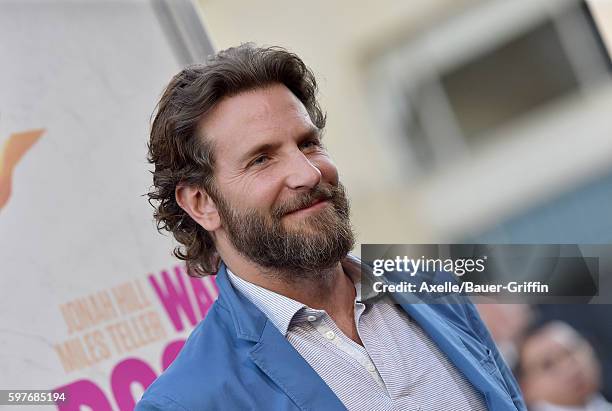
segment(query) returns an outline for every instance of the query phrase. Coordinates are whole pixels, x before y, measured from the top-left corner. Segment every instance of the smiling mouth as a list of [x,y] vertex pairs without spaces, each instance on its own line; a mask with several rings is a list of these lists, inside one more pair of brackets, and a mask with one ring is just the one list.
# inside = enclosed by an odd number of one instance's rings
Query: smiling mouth
[[309,206],[301,209],[296,210],[286,214],[287,215],[295,215],[300,213],[312,211],[325,207],[329,202],[328,200],[322,199],[315,202]]

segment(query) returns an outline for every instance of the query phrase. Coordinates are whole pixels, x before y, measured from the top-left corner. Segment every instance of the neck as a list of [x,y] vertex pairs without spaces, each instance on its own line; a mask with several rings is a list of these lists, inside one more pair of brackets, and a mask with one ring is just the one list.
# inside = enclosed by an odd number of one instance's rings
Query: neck
[[233,273],[245,280],[254,284],[292,299],[314,309],[324,310],[347,336],[357,343],[363,346],[357,331],[354,318],[354,303],[356,294],[354,282],[349,276],[350,272],[345,273],[340,261],[328,269],[310,273],[301,272],[297,275],[289,270],[283,271],[273,270],[259,266],[236,252],[225,255],[221,254],[223,260]]
[[340,261],[330,268],[308,272],[292,272],[292,270],[274,269],[263,267],[253,262],[226,244],[217,244],[221,258],[234,274],[249,282],[295,300],[315,309],[324,309],[331,315],[332,310],[340,305],[344,306],[349,305],[352,309],[355,296],[355,289],[352,281],[344,272]]
[[309,272],[303,272],[296,273],[291,270],[282,270],[266,268],[240,258],[222,259],[232,272],[249,282],[277,293],[302,303],[312,308],[325,310],[329,313],[340,305],[346,306],[347,302],[352,307],[355,296],[355,290],[353,282],[344,272],[340,261],[330,268]]

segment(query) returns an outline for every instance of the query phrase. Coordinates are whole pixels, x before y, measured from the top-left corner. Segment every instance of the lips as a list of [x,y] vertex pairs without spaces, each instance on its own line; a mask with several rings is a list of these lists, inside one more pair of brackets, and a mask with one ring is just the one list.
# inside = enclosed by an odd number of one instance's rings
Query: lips
[[327,201],[323,199],[319,199],[312,203],[308,206],[303,209],[305,209],[309,208],[324,201]]
[[320,199],[303,208],[295,210],[291,212],[287,213],[287,215],[293,214],[298,212],[310,209],[322,203],[327,202],[327,199]]

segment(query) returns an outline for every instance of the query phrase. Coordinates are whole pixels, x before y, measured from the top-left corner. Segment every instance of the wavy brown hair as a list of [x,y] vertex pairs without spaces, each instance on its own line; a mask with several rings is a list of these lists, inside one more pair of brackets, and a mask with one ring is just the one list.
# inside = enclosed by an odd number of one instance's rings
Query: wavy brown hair
[[172,251],[176,257],[186,262],[188,274],[199,277],[216,273],[220,260],[214,243],[209,233],[189,216],[178,204],[175,197],[175,190],[178,184],[202,188],[216,201],[220,200],[219,191],[215,184],[213,173],[215,162],[214,147],[207,139],[199,125],[201,120],[224,98],[277,83],[284,84],[304,105],[314,125],[320,129],[324,129],[326,118],[316,99],[317,87],[314,75],[298,56],[280,47],[256,47],[251,42],[219,52],[207,59],[206,63],[187,66],[171,79],[155,109],[148,147],[148,161],[154,165],[153,185],[147,196],[155,210],[153,215],[159,232],[169,231],[180,244]]

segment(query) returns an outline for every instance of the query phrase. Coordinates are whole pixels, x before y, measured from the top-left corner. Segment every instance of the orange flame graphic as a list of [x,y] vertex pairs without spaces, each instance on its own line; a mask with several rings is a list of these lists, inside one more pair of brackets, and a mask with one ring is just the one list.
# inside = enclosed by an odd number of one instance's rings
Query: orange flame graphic
[[37,141],[44,133],[45,129],[36,129],[12,134],[8,139],[0,151],[0,211],[8,201],[11,194],[13,170],[24,155]]

